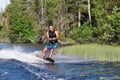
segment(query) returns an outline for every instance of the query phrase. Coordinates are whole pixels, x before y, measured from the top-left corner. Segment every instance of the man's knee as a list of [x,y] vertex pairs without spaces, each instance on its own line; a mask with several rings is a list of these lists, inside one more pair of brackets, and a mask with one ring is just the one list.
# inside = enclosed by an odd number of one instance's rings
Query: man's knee
[[51,54],[54,50],[52,49],[50,49]]
[[42,52],[45,53],[46,53],[47,49],[45,47]]

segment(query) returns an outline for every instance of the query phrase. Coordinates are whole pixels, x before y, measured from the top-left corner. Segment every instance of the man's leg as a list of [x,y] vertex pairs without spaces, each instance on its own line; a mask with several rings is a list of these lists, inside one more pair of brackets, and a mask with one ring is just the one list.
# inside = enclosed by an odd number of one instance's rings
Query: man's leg
[[45,54],[46,54],[47,48],[44,48],[42,51],[41,58],[44,58]]
[[52,54],[53,56],[54,51],[55,50],[51,49],[50,50],[49,58],[52,58]]

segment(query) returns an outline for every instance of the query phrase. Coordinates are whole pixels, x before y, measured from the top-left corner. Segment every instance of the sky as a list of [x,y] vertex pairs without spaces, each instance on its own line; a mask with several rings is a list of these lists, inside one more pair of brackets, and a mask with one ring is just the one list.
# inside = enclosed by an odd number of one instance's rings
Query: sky
[[5,11],[5,9],[8,4],[10,4],[10,0],[0,0],[0,12]]

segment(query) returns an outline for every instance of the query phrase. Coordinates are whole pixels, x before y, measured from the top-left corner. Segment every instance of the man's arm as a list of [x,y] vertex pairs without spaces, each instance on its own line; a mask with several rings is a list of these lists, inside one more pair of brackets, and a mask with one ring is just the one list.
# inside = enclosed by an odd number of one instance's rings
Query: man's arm
[[58,31],[55,31],[56,37],[57,40],[59,37]]
[[50,38],[49,37],[49,32],[47,30],[46,34],[46,38],[49,40],[53,40]]
[[55,31],[56,36],[57,37],[52,39],[55,40],[59,38],[59,36],[58,31]]

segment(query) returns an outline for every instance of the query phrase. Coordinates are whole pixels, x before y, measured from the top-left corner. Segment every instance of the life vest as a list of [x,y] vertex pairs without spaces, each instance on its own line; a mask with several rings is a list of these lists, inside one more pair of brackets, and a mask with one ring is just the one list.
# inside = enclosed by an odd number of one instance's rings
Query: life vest
[[[56,34],[54,29],[53,33],[52,31],[49,31],[49,38],[56,38]],[[58,42],[57,38],[56,40],[49,40],[50,43],[57,43]]]

